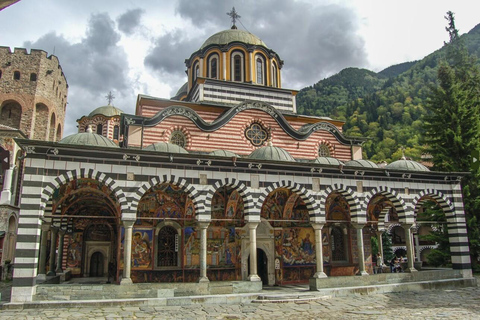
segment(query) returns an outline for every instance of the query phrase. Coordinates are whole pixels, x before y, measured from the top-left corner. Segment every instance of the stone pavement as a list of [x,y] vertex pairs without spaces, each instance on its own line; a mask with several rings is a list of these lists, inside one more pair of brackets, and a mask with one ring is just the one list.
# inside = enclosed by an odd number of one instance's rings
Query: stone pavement
[[202,305],[147,307],[149,306],[81,307],[46,309],[0,310],[0,319],[13,319],[17,320],[30,319],[223,319],[227,320],[240,319],[337,319],[460,319],[480,319],[480,287],[470,287],[451,290],[427,290],[419,292],[409,292],[366,295],[356,295],[333,298],[326,297],[322,299],[281,303],[253,303],[238,305]]

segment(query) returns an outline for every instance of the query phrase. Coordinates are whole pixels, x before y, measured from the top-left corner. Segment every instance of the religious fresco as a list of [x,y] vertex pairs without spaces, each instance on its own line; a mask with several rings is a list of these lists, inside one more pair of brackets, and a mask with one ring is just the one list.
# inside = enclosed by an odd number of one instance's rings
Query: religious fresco
[[279,284],[292,282],[307,281],[313,275],[315,266],[315,246],[314,231],[309,222],[309,214],[305,204],[298,194],[293,193],[291,190],[280,188],[271,193],[266,199],[262,208],[261,217],[269,221],[274,228],[275,262],[277,266],[275,270],[276,283]]
[[73,275],[81,274],[82,260],[82,252],[83,236],[82,232],[74,232],[70,238],[69,236],[68,248],[66,254],[66,267],[70,269]]
[[152,265],[153,257],[153,244],[152,246],[153,238],[153,229],[133,229],[132,244],[132,268],[139,269],[151,269]]
[[200,262],[200,233],[197,232],[194,222],[189,222],[184,228],[184,240],[185,238],[183,253],[183,259],[185,268],[199,268]]

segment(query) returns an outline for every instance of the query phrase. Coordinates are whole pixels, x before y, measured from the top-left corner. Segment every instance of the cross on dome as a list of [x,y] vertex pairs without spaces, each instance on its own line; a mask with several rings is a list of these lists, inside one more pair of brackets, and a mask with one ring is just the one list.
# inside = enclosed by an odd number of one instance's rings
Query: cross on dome
[[226,13],[227,15],[231,17],[232,21],[232,29],[237,29],[235,23],[237,19],[241,18],[241,16],[236,13],[235,6],[234,8],[233,6],[231,11]]
[[105,97],[108,101],[108,105],[111,105],[112,101],[116,98],[115,97],[112,93],[111,90],[106,97],[105,95]]

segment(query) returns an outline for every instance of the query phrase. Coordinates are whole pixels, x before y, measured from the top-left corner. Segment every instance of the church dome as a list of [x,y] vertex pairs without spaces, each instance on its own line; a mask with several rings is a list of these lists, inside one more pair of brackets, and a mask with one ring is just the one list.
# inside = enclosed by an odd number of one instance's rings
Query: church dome
[[229,29],[217,33],[208,38],[202,45],[200,48],[200,50],[205,48],[211,45],[218,45],[222,46],[231,43],[236,42],[240,42],[251,45],[255,45],[262,46],[268,48],[264,42],[260,38],[249,32],[243,30],[235,29]]
[[335,158],[331,157],[317,157],[314,161],[314,163],[316,163],[324,165],[336,165],[336,166],[340,165],[344,165],[344,163]]
[[183,96],[188,94],[188,82],[187,82],[183,84],[172,99],[173,100],[178,100]]
[[365,160],[361,159],[359,160],[351,160],[345,163],[345,166],[350,166],[368,168],[378,168],[378,165],[373,162],[369,160]]
[[226,150],[215,150],[211,152],[210,151],[209,155],[225,157],[238,157],[238,155],[230,151]]
[[425,166],[417,162],[412,160],[401,159],[391,163],[386,166],[385,165],[385,169],[391,170],[408,171],[431,171]]
[[120,115],[125,112],[122,111],[122,110],[110,105],[106,105],[108,106],[102,106],[92,111],[89,115],[89,117],[92,117],[96,115],[102,115],[108,117]]
[[248,157],[248,158],[253,159],[263,160],[278,161],[287,161],[294,162],[295,160],[287,151],[281,148],[272,146],[267,146],[260,148],[253,151]]
[[163,142],[159,142],[148,146],[143,149],[146,150],[163,152],[174,153],[187,154],[188,152],[183,148],[175,144]]
[[58,142],[62,144],[77,145],[95,146],[102,147],[113,147],[118,148],[118,146],[111,140],[101,135],[95,134],[91,132],[81,132],[83,133],[78,133],[70,135],[66,137]]

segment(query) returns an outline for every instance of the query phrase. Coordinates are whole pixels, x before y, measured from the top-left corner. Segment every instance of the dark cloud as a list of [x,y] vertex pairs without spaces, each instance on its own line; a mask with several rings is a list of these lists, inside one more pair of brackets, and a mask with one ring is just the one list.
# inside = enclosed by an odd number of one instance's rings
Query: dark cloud
[[90,18],[85,37],[79,43],[71,43],[62,36],[53,32],[46,34],[34,42],[26,42],[24,47],[39,49],[52,53],[53,47],[66,76],[69,87],[67,115],[65,123],[66,134],[75,132],[76,120],[90,112],[97,107],[107,104],[104,96],[111,90],[117,98],[113,104],[125,111],[127,107],[133,111],[135,98],[131,84],[128,78],[129,65],[125,51],[118,44],[120,37],[119,33],[115,30],[115,24],[108,14],[95,14]]
[[[282,78],[284,87],[300,88],[313,83],[346,67],[357,66],[362,66],[367,64],[364,40],[357,33],[360,26],[360,19],[351,9],[337,4],[323,5],[316,5],[304,2],[291,0],[245,0],[236,4],[236,9],[241,16],[240,22],[236,25],[241,29],[246,29],[261,38],[268,46],[276,51],[285,62]],[[231,24],[226,12],[231,11],[231,4],[224,1],[198,0],[194,2],[186,0],[179,0],[176,10],[180,16],[191,21],[193,25],[199,28],[211,28],[216,26],[217,31],[229,28]]]
[[129,10],[120,16],[117,20],[118,25],[118,29],[127,35],[129,35],[133,34],[135,30],[141,23],[141,18],[145,11],[142,9],[131,9],[133,10]]
[[[145,58],[144,63],[147,68],[155,72],[157,78],[169,83],[173,89],[171,95],[173,96],[177,90],[186,80],[185,69],[186,69],[184,61],[195,51],[199,48],[202,43],[202,39],[195,38],[191,39],[187,39],[187,33],[179,29],[176,29],[165,34],[154,41],[154,46]],[[176,83],[172,85],[172,81]]]

